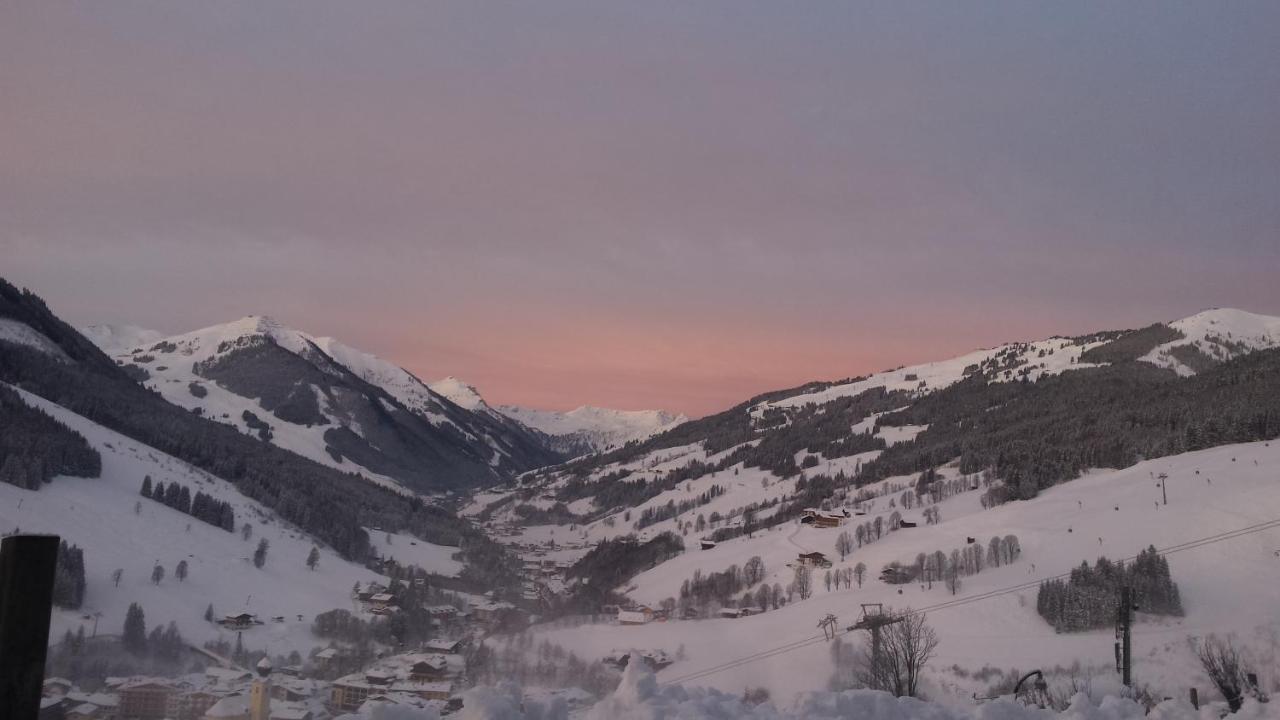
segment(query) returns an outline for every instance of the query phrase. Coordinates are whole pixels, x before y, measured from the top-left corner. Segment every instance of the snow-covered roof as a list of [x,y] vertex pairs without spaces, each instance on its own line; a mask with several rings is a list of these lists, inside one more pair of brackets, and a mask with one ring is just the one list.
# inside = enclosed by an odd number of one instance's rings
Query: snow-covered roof
[[270,720],[303,720],[309,716],[310,712],[305,703],[273,700],[271,704],[270,713]]
[[423,649],[445,652],[451,652],[458,647],[461,641],[454,639],[434,638],[423,643]]
[[249,710],[248,699],[243,695],[237,694],[224,697],[215,703],[205,711],[205,718],[236,718],[244,716]]

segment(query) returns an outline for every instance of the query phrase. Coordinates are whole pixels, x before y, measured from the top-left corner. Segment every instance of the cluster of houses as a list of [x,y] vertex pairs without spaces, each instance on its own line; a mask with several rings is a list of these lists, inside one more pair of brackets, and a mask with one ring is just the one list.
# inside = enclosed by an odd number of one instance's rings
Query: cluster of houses
[[605,665],[621,670],[627,666],[633,653],[639,655],[646,665],[655,672],[670,665],[675,661],[663,650],[620,650],[614,649],[601,659]]
[[108,678],[103,688],[93,693],[80,692],[71,681],[59,678],[45,679],[40,714],[41,718],[61,718],[65,720],[312,720],[329,715],[323,697],[324,684],[317,681],[273,672],[270,663],[263,660],[254,671],[210,667],[203,673],[177,678],[142,677]]
[[542,557],[524,558],[522,577],[522,596],[524,600],[549,606],[556,598],[564,596],[568,589],[566,574],[571,564],[565,561]]
[[454,710],[461,705],[454,697],[454,683],[465,667],[460,641],[437,640],[426,643],[421,651],[402,654],[384,658],[362,671],[350,674],[333,681],[330,686],[329,705],[334,712],[363,712],[362,708],[368,705],[390,705],[422,709],[431,708],[442,713]]
[[[376,715],[380,706],[400,706],[419,709],[431,708],[444,715],[462,707],[454,685],[464,669],[463,641],[437,639],[425,643],[416,651],[382,658],[367,668],[329,682],[300,677],[300,668],[292,667],[275,672],[265,657],[252,671],[237,668],[209,667],[203,672],[175,678],[149,677],[109,678],[100,690],[90,693],[80,691],[70,680],[49,677],[44,683],[40,717],[44,720],[321,720],[349,712]],[[330,647],[314,656],[321,663],[336,657],[338,651]]]
[[[453,605],[443,604],[424,606],[423,609],[431,616],[433,626],[439,629],[451,621],[460,620],[475,626],[479,630],[483,631],[510,614],[521,614],[520,610],[513,604],[489,599],[483,599],[470,604],[469,610],[463,611]],[[365,587],[356,589],[353,594],[353,598],[359,605],[361,610],[374,616],[389,616],[401,611],[401,600],[385,586],[377,583],[371,583]]]

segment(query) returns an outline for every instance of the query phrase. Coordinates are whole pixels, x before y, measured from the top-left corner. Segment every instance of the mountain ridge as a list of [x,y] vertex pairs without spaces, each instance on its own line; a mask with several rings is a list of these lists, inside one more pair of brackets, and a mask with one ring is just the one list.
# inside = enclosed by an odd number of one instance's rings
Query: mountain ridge
[[331,338],[317,338],[265,315],[254,315],[160,339],[116,354],[114,360],[140,377],[142,383],[176,405],[203,414],[322,463],[348,472],[354,467],[375,481],[422,490],[445,489],[502,482],[520,472],[559,461],[559,457],[522,426],[468,411],[435,394],[410,372]]

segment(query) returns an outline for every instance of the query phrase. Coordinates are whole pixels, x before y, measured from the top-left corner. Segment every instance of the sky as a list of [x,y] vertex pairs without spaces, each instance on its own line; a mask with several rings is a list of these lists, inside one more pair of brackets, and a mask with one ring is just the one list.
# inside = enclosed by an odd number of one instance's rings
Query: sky
[[0,276],[37,291],[71,323],[129,323],[174,333],[257,314],[376,353],[430,380],[452,374],[473,383],[490,401],[566,410],[583,404],[709,413],[767,390],[947,357],[1002,342],[1149,324],[1221,305],[1280,315],[1280,3],[731,2],[216,2],[10,3],[0,9]]

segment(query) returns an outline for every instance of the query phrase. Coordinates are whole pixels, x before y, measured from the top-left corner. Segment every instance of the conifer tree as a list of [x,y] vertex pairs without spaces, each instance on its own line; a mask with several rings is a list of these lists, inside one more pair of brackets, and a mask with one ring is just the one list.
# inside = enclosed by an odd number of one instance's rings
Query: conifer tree
[[145,654],[147,642],[145,616],[142,607],[136,603],[131,603],[127,611],[122,636],[122,643],[126,650],[136,655]]

